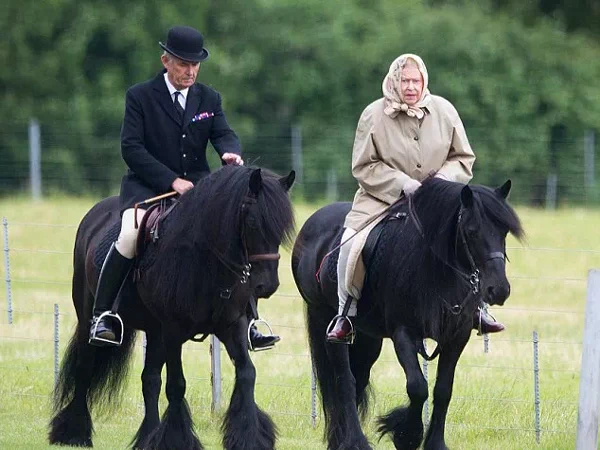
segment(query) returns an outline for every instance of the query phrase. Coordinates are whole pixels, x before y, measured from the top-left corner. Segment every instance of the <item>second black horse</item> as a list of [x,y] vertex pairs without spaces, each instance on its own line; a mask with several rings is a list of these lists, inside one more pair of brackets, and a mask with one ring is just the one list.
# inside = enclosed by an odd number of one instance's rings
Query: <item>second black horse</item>
[[[384,338],[391,338],[399,362],[405,372],[409,405],[392,410],[378,421],[381,434],[390,433],[396,449],[415,450],[421,445],[424,433],[422,410],[428,395],[428,387],[418,362],[418,354],[428,357],[439,356],[433,403],[433,412],[424,445],[424,450],[447,450],[444,437],[446,416],[451,398],[456,364],[471,335],[472,317],[481,300],[493,305],[502,305],[511,293],[505,270],[506,251],[505,240],[508,232],[520,239],[523,233],[518,216],[505,200],[511,187],[510,180],[497,190],[478,185],[468,186],[433,178],[426,181],[413,197],[392,207],[380,227],[381,233],[370,254],[363,253],[367,266],[367,274],[355,321],[356,341],[352,346],[325,343],[327,325],[337,313],[337,284],[334,253],[324,262],[319,279],[316,275],[325,256],[340,243],[344,218],[352,206],[348,203],[337,203],[322,208],[309,218],[298,235],[292,255],[292,268],[296,283],[306,303],[307,323],[311,353],[316,370],[324,413],[326,438],[329,450],[366,450],[372,448],[361,429],[359,416],[366,411],[370,370],[380,354]],[[428,356],[422,343],[425,338],[432,338],[439,344],[433,355]]]

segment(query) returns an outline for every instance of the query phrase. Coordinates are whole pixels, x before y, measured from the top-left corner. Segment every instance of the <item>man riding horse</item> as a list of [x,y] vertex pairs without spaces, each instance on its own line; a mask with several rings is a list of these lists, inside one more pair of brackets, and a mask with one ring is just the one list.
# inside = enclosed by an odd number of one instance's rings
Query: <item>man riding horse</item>
[[[210,172],[206,156],[206,150],[209,139],[224,164],[243,165],[239,140],[228,124],[222,108],[220,93],[196,81],[201,62],[210,57],[202,36],[194,27],[176,26],[169,30],[166,44],[160,42],[163,52],[160,59],[165,69],[153,79],[134,85],[127,91],[124,118],[121,133],[121,153],[129,169],[122,179],[120,201],[122,217],[120,234],[111,247],[103,264],[96,292],[90,338],[90,343],[95,345],[118,344],[116,322],[110,312],[117,296],[134,263],[138,230],[135,224],[141,222],[146,211],[133,205],[153,197],[172,191],[182,194],[191,189],[198,180]],[[249,331],[250,349],[270,348],[280,339],[276,335],[262,335],[253,325]]]

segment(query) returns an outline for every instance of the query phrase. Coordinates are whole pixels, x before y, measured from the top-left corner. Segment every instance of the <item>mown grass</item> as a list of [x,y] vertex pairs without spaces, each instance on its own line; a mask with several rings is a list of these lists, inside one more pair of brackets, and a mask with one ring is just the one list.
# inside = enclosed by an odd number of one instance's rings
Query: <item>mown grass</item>
[[[527,235],[526,244],[509,241],[509,274],[512,284],[512,295],[504,308],[497,308],[492,312],[507,325],[507,331],[490,339],[488,353],[483,352],[483,339],[474,335],[459,364],[447,427],[447,443],[451,449],[574,449],[587,275],[588,268],[600,267],[600,243],[597,236],[600,214],[598,210],[566,209],[550,212],[518,207]],[[50,414],[49,399],[54,379],[53,307],[59,304],[61,356],[74,328],[75,320],[70,298],[71,254],[76,225],[94,200],[89,199],[54,198],[36,203],[23,199],[0,200],[0,216],[8,218],[13,302],[13,324],[8,324],[5,289],[1,288],[0,345],[0,449],[47,449],[46,434]],[[278,450],[323,449],[321,416],[319,411],[316,430],[311,425],[311,369],[304,329],[303,306],[291,277],[289,254],[284,253],[280,270],[282,286],[272,299],[261,303],[261,313],[283,337],[276,350],[253,355],[258,373],[256,397],[260,406],[271,414],[279,428]],[[190,343],[185,346],[185,371],[188,382],[187,398],[192,410],[198,433],[207,449],[220,449],[220,413],[211,414],[210,364],[208,345]],[[102,449],[126,449],[143,416],[140,376],[142,364],[141,339],[133,359],[129,382],[120,406],[114,412],[95,417],[95,446]],[[404,378],[390,345],[386,343],[383,354],[373,370],[374,397],[371,418],[364,426],[376,449],[393,449],[388,437],[377,442],[373,418],[405,401]],[[540,444],[536,443],[534,404],[532,333],[535,329],[539,335],[541,422]],[[227,356],[223,356],[223,404],[227,403],[232,388],[233,372]],[[296,210],[299,227],[315,208],[309,205],[297,204]],[[435,363],[429,366],[430,389],[435,378]]]

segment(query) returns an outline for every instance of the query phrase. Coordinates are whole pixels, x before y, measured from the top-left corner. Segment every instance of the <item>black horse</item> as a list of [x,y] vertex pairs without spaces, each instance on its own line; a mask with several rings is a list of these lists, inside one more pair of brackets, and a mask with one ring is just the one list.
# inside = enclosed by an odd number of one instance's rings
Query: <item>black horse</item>
[[[125,324],[122,346],[118,347],[95,347],[87,343],[98,271],[98,253],[120,221],[118,198],[109,198],[95,205],[82,220],[77,232],[74,251],[73,300],[78,319],[77,327],[68,347],[54,394],[54,416],[50,424],[49,441],[53,444],[92,447],[92,430],[90,410],[93,406],[112,406],[119,398],[128,360],[135,342],[135,330],[145,330],[147,338],[146,359],[142,375],[145,417],[131,444],[136,449],[173,449],[198,450],[203,448],[194,431],[188,406],[184,397],[186,384],[182,368],[182,344],[198,334],[212,333],[222,341],[235,366],[235,385],[222,427],[224,448],[239,450],[272,450],[275,444],[276,430],[269,416],[256,406],[254,396],[256,371],[248,355],[247,339],[248,321],[245,311],[251,297],[267,298],[278,289],[278,248],[281,243],[291,243],[294,224],[292,207],[287,193],[294,180],[294,172],[280,178],[261,169],[226,166],[200,181],[193,189],[180,197],[179,202],[160,225],[160,239],[148,248],[136,265],[135,282],[130,279],[122,290],[120,313]],[[166,361],[167,368],[166,394],[169,402],[161,422],[159,418],[158,399],[161,387],[161,370]]]
[[367,409],[369,377],[371,368],[380,355],[383,337],[392,339],[397,357],[406,375],[406,388],[410,402],[407,406],[395,409],[378,421],[381,435],[391,433],[395,448],[405,450],[417,450],[423,439],[422,408],[428,396],[428,387],[420,367],[417,354],[426,355],[423,338],[433,338],[439,346],[429,358],[440,355],[434,393],[434,409],[424,445],[425,450],[445,450],[444,429],[457,362],[470,337],[474,313],[482,298],[490,304],[502,305],[510,294],[510,286],[505,273],[505,238],[509,232],[520,239],[522,230],[518,217],[505,200],[510,190],[510,181],[495,190],[482,186],[467,186],[434,178],[425,181],[414,196],[393,206],[383,221],[371,233],[362,254],[368,270],[355,321],[356,339],[352,346],[325,343],[327,325],[337,312],[336,252],[325,260],[319,277],[315,277],[325,256],[340,243],[344,218],[352,206],[348,203],[336,203],[320,209],[309,218],[298,235],[292,255],[292,268],[296,283],[305,302],[310,348],[318,379],[325,420],[325,432],[329,450],[363,450],[372,449],[359,424]]

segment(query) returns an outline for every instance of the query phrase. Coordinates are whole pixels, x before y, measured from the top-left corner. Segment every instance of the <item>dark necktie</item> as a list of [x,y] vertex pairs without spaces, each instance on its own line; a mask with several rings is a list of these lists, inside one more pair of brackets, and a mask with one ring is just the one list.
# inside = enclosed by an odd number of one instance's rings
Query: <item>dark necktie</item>
[[179,95],[183,95],[179,91],[175,91],[174,94],[174,105],[179,115],[181,121],[183,121],[184,114],[184,110],[178,98]]

